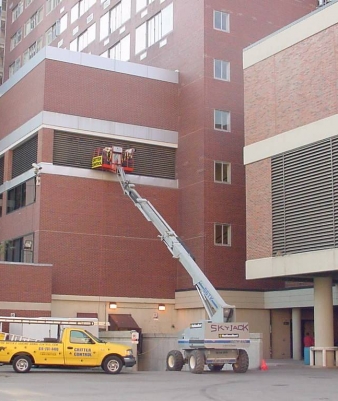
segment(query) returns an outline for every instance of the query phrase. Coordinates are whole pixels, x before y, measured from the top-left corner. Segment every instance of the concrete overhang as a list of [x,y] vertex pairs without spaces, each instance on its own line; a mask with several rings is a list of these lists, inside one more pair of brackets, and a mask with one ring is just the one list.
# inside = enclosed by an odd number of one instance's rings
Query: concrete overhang
[[327,249],[329,250],[324,250],[280,256],[250,260],[246,261],[246,279],[279,278],[286,280],[291,280],[304,281],[311,280],[317,276],[331,276],[335,282],[338,282],[338,249]]

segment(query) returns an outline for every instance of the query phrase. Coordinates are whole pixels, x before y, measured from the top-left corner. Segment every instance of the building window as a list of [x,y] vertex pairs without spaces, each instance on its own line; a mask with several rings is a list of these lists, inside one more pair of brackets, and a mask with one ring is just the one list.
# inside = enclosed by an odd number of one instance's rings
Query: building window
[[120,27],[128,20],[130,19],[131,15],[131,0],[122,0],[114,7],[105,14],[100,18],[100,40],[104,39]]
[[21,1],[17,4],[18,5],[14,7],[12,11],[12,22],[13,22],[22,14],[23,10],[23,1]]
[[7,191],[7,213],[10,213],[21,208],[31,204],[35,202],[35,188],[36,190],[35,182],[35,178],[33,178]]
[[101,55],[101,56],[113,59],[124,61],[128,61],[130,58],[130,35],[128,35],[125,37],[119,42],[102,54]]
[[95,40],[96,32],[96,23],[92,25],[74,40],[70,43],[70,50],[75,51],[81,51],[85,48],[91,43]]
[[216,110],[214,110],[214,129],[226,131],[230,131],[230,112],[226,111]]
[[214,59],[214,78],[227,81],[230,81],[230,63],[226,61]]
[[23,57],[23,65],[28,61],[42,48],[43,38],[41,37],[35,42],[24,52]]
[[33,1],[34,0],[25,0],[25,7],[27,8]]
[[21,28],[11,37],[10,46],[10,50],[12,50],[21,42],[22,38],[22,28]]
[[231,181],[231,172],[230,163],[219,162],[215,162],[214,165],[214,178],[215,182],[230,183]]
[[20,69],[21,65],[21,59],[20,57],[16,59],[14,63],[12,63],[9,67],[9,77],[11,77],[14,73]]
[[137,12],[141,10],[147,6],[148,5],[152,3],[153,3],[154,0],[136,0],[136,12]]
[[6,241],[2,242],[0,249],[4,251],[2,257],[5,261],[9,262],[28,263],[33,263],[33,234],[28,234],[26,236]]
[[215,224],[214,229],[214,236],[215,234],[214,241],[215,245],[228,246],[232,245],[231,244],[231,226],[227,224]]
[[47,15],[53,10],[57,7],[57,5],[61,3],[62,0],[47,0],[46,3],[46,15]]
[[0,197],[0,217],[2,217],[2,213],[3,199],[3,195],[1,192]]
[[136,28],[135,53],[136,54],[144,50],[160,40],[169,33],[173,30],[173,3],[172,3],[160,12],[143,24]]
[[60,32],[60,23],[61,22],[57,21],[46,31],[45,37],[46,45],[49,45],[52,41],[56,39]]
[[221,31],[229,32],[229,14],[224,12],[218,11],[214,11],[214,29],[223,30]]
[[60,20],[60,33],[64,32],[67,28],[67,18],[68,20],[67,15],[69,14],[66,14],[62,16]]
[[24,35],[26,36],[42,21],[43,15],[43,8],[42,6],[39,10],[34,13],[31,17],[25,24],[25,31]]
[[96,2],[96,0],[81,0],[73,6],[71,10],[71,23],[73,23],[75,21],[93,6]]

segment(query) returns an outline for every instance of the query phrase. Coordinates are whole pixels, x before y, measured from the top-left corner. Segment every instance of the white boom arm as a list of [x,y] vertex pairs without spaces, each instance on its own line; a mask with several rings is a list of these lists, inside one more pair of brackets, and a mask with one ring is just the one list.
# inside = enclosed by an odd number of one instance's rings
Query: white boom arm
[[124,194],[128,196],[148,221],[152,222],[160,234],[161,241],[164,242],[168,249],[172,254],[174,258],[177,258],[192,278],[194,284],[200,296],[209,318],[213,322],[224,322],[233,321],[235,317],[235,310],[234,306],[228,305],[223,299],[196,263],[178,236],[149,201],[141,197],[135,189],[135,185],[128,180],[122,167],[118,165],[118,177],[123,190]]

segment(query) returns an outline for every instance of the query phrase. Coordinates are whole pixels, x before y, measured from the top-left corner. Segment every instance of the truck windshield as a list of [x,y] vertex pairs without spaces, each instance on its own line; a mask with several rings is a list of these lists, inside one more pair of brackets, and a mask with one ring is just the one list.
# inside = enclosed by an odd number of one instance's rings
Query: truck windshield
[[106,343],[105,341],[101,340],[95,336],[91,333],[86,330],[85,329],[86,334],[97,342],[100,343]]

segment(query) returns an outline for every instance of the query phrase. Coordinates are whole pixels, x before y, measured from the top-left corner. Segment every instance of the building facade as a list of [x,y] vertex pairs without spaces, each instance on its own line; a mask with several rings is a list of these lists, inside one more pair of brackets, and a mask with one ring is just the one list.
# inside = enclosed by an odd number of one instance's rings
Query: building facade
[[[335,40],[338,30],[338,2],[331,1],[289,26],[244,50],[246,143],[245,153],[247,196],[247,251],[246,274],[248,279],[277,278],[308,284],[308,289],[293,291],[294,297],[287,300],[292,316],[294,354],[300,354],[299,332],[313,331],[316,347],[331,349],[327,357],[327,365],[335,363],[332,348],[338,340],[337,311],[337,180],[338,157],[336,151],[338,136],[335,121],[337,117],[337,94],[336,81],[338,72],[336,62],[337,47]],[[305,323],[310,321],[309,308],[314,305],[313,316],[314,326],[311,330]],[[325,363],[319,355],[315,363],[319,365]]]
[[[8,295],[1,295],[0,308],[2,314],[14,313],[73,317],[78,313],[97,313],[102,321],[112,313],[108,306],[115,301],[118,307],[114,313],[131,315],[144,332],[174,333],[192,320],[204,318],[205,314],[189,276],[170,256],[155,232],[123,195],[115,176],[89,169],[94,147],[114,144],[136,147],[136,167],[132,178],[142,196],[148,198],[181,237],[194,255],[198,264],[228,303],[237,305],[237,320],[249,320],[253,332],[261,332],[269,340],[271,318],[269,308],[265,307],[265,292],[285,288],[282,280],[246,280],[245,179],[242,151],[244,143],[244,120],[242,49],[317,8],[315,0],[284,0],[272,5],[269,0],[255,2],[216,0],[147,0],[96,1],[20,0],[8,4],[4,61],[4,83],[0,88],[0,157],[2,211],[0,237],[3,252],[1,268],[8,284]],[[40,286],[26,268],[20,274],[15,269],[24,265],[40,271],[46,291],[39,299]],[[11,284],[18,274],[23,275],[26,289],[16,301]],[[38,163],[41,168],[38,183],[31,163]],[[166,305],[166,312],[160,313],[157,308],[159,303]],[[269,355],[270,341],[266,340],[265,355]]]

